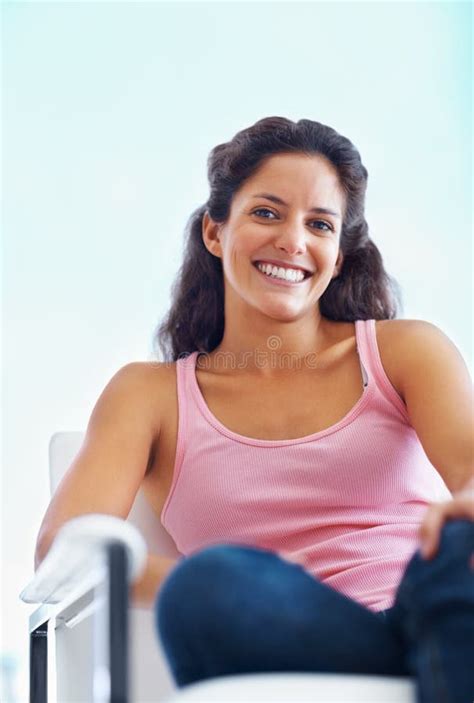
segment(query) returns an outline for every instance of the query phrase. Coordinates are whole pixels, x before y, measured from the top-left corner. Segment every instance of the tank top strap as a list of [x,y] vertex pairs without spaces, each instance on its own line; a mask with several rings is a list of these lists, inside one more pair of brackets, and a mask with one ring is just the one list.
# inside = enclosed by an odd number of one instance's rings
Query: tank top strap
[[368,336],[370,333],[370,323],[374,323],[374,320],[357,320],[355,323],[355,330],[357,351],[359,358],[364,388],[368,385],[369,376],[368,375],[367,368],[371,372],[370,354]]
[[378,389],[382,394],[401,414],[406,422],[410,422],[406,406],[403,400],[396,391],[387,375],[383,366],[377,341],[375,319],[356,321],[356,333],[359,355],[364,365]]
[[194,368],[195,358],[198,352],[184,354],[177,359],[176,366],[176,382],[178,402],[178,426],[175,465],[175,471],[181,464],[188,441],[188,434],[190,425],[192,425],[192,410],[190,406],[193,402],[193,394],[191,393],[192,379],[194,372]]

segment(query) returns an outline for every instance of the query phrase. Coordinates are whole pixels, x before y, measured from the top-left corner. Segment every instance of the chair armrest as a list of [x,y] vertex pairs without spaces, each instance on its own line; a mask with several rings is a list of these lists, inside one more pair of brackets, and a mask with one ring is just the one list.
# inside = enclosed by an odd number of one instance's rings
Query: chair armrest
[[72,592],[76,590],[86,581],[90,586],[101,581],[105,572],[104,553],[109,543],[119,543],[126,548],[128,567],[128,582],[133,582],[140,576],[146,566],[147,554],[147,546],[139,531],[130,523],[114,516],[102,514],[87,514],[70,520],[62,526],[56,535],[47,554],[35,573],[33,578],[20,594],[20,599],[26,603],[56,604],[61,602]]

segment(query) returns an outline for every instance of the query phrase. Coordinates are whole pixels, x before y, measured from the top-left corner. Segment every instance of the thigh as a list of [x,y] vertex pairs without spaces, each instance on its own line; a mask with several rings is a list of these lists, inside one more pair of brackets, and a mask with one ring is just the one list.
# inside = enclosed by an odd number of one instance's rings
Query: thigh
[[404,653],[400,642],[382,617],[314,578],[299,565],[286,562],[273,552],[248,546],[222,544],[204,549],[182,560],[162,584],[156,605],[157,628],[166,653],[172,651],[175,658],[180,649],[184,652],[207,658],[207,668],[227,672],[283,670],[359,673],[386,675],[406,675]]

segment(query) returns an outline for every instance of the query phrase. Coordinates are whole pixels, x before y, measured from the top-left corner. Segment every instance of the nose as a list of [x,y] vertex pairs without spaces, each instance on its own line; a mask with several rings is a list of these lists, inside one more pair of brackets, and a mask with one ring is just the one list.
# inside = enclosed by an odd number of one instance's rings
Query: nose
[[283,250],[290,255],[293,255],[299,253],[304,253],[306,250],[306,233],[303,227],[296,225],[290,226],[286,228],[286,231],[282,232],[277,236],[275,244],[278,249]]

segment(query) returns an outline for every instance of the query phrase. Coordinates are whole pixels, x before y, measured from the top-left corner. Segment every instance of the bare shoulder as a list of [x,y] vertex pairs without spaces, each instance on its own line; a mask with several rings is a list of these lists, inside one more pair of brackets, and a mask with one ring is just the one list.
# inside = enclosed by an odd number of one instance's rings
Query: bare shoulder
[[146,387],[152,382],[159,382],[160,379],[166,376],[166,362],[152,361],[133,361],[124,365],[117,371],[116,376],[128,381],[131,385],[136,384],[140,387]]
[[148,379],[150,382],[154,382],[163,386],[170,384],[175,384],[176,374],[176,362],[166,361],[161,362],[159,361],[148,361],[144,362],[134,362],[143,366],[142,371],[143,377]]
[[404,398],[407,384],[419,370],[425,368],[429,358],[435,357],[463,365],[464,361],[457,347],[447,335],[433,323],[424,320],[410,319],[376,320],[376,332],[380,355],[384,366]]
[[408,345],[417,341],[420,345],[435,343],[442,343],[454,345],[447,335],[438,327],[434,324],[425,320],[409,319],[390,319],[376,321],[376,327],[377,339],[397,346],[397,351],[409,353],[410,349]]
[[135,399],[138,407],[143,409],[144,418],[149,418],[154,428],[154,435],[159,435],[163,415],[166,411],[165,402],[169,392],[173,364],[169,362],[149,361],[134,361],[128,363],[119,369],[114,378],[117,384],[120,384],[124,392]]

